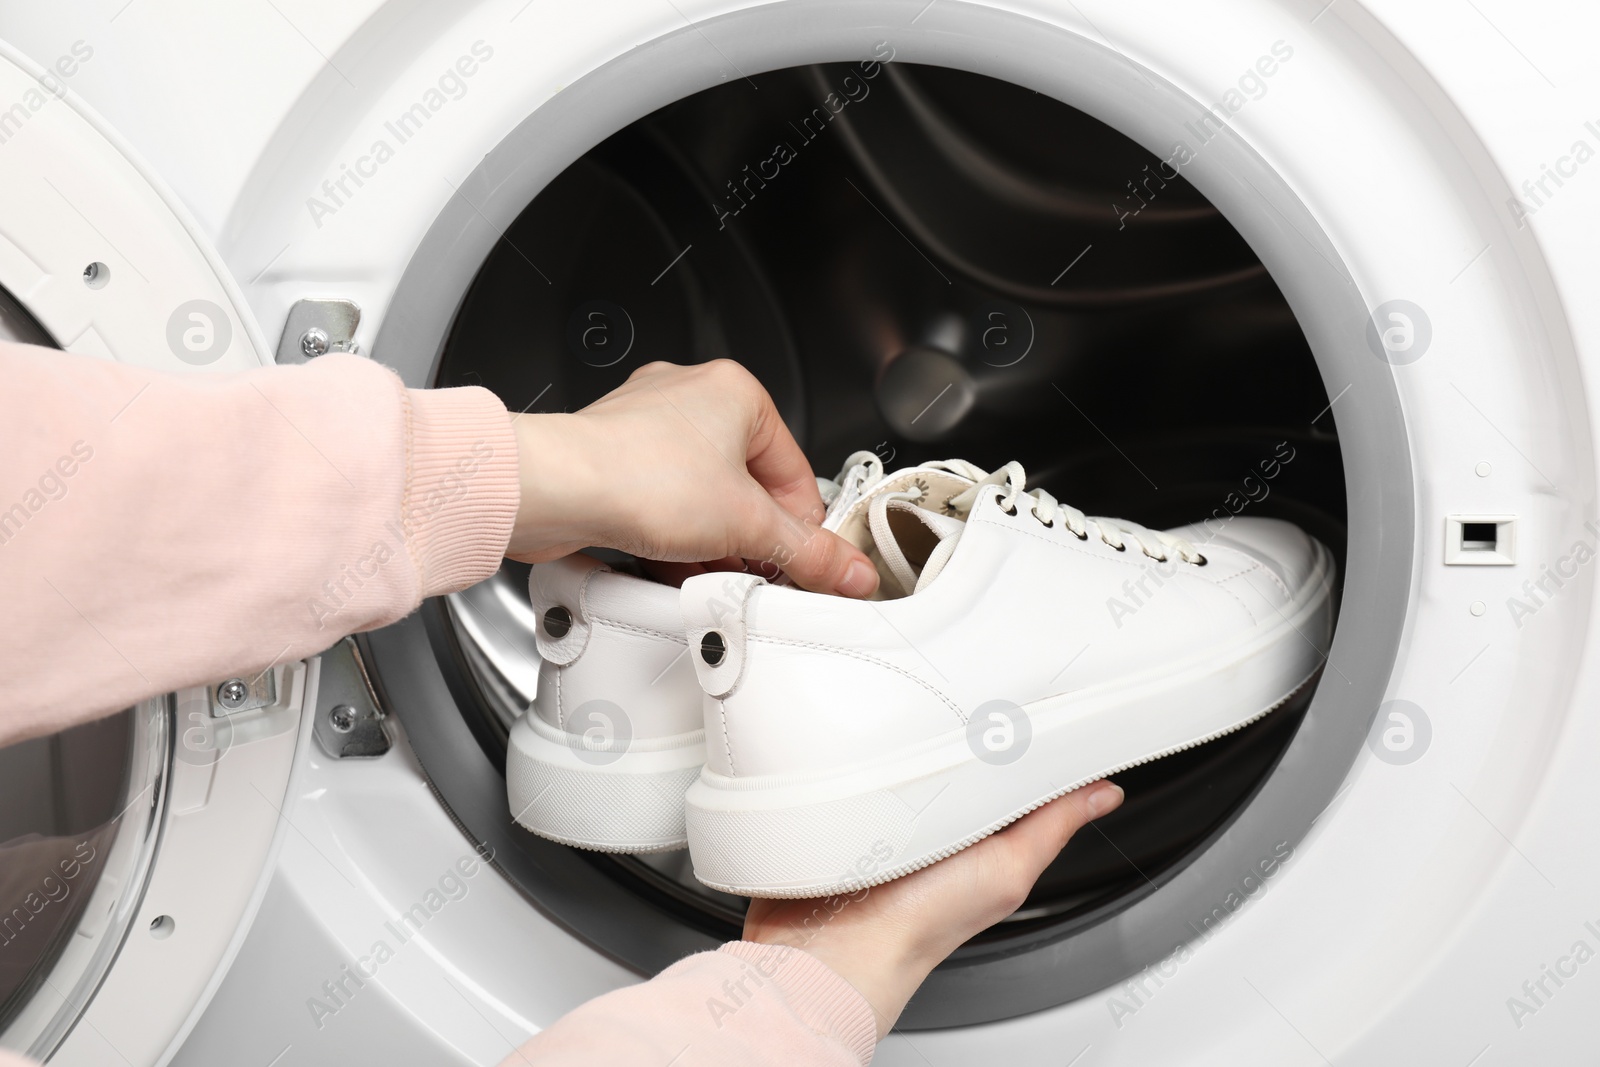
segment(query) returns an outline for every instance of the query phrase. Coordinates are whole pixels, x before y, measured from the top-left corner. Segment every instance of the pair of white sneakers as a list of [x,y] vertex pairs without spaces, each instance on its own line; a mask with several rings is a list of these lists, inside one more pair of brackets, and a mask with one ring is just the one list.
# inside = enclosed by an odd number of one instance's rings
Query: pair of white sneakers
[[807,592],[742,572],[691,577],[680,590],[622,573],[582,555],[533,567],[530,588],[543,664],[534,705],[512,730],[507,767],[508,798],[515,821],[537,834],[584,849],[643,853],[689,847],[696,877],[713,888],[750,897],[812,897],[852,892],[899,877],[963,849],[1045,803],[1102,777],[1230,733],[1283,704],[1316,674],[1331,632],[1333,566],[1329,550],[1295,526],[1276,520],[1235,516],[1214,534],[1197,525],[1163,532],[1083,513],[1026,484],[1015,462],[991,473],[955,459],[887,474],[872,453],[856,453],[836,483],[825,483],[827,526],[866,552],[881,572],[879,593],[864,601]]

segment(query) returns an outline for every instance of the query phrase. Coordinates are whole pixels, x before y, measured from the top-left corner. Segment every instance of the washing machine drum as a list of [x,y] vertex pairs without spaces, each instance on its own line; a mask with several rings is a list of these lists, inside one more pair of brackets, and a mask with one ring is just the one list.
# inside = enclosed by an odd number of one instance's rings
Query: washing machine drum
[[[1126,516],[1156,528],[1250,513],[1294,520],[1345,557],[1345,462],[1320,370],[1294,313],[1249,243],[1178,169],[1085,112],[1003,80],[932,65],[863,61],[778,69],[675,101],[610,135],[540,189],[477,268],[442,347],[435,385],[486,384],[514,410],[570,411],[597,399],[649,360],[737,359],[764,381],[819,472],[832,473],[853,450],[874,449],[889,467],[959,456],[989,468],[1020,459],[1035,482],[1090,513]],[[576,934],[649,973],[691,949],[738,937],[745,902],[699,886],[684,852],[639,858],[585,854],[537,839],[509,823],[500,775],[509,727],[535,694],[538,670],[524,566],[508,563],[496,579],[425,607],[420,617],[370,637],[374,663],[433,783],[473,836],[492,843],[509,873]],[[958,951],[921,992],[901,1022],[910,1028],[984,1022],[1061,1003],[1127,975],[1158,937],[1170,951],[1180,932],[1144,933],[1133,946],[1115,918],[1160,893],[1221,839],[1299,735],[1314,689],[1289,706],[1221,740],[1118,775],[1128,797],[1120,810],[1072,842],[1015,914]],[[1075,946],[1071,971],[1058,968],[1065,942]]]

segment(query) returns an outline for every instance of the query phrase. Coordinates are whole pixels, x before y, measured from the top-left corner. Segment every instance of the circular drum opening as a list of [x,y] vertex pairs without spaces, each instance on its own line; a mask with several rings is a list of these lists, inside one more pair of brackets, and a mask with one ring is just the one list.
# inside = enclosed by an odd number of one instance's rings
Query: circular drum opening
[[[438,385],[484,384],[516,410],[573,411],[599,398],[645,362],[736,358],[772,392],[819,472],[830,475],[853,450],[875,449],[889,468],[957,455],[990,469],[1017,458],[1041,486],[1092,514],[1124,516],[1158,529],[1206,519],[1217,534],[1240,513],[1292,519],[1343,556],[1345,496],[1339,447],[1316,363],[1288,305],[1246,242],[1183,176],[1180,160],[1161,160],[1098,120],[1055,100],[980,74],[898,63],[866,62],[781,70],[694,94],[624,128],[566,169],[510,226],[469,289],[444,350]],[[1163,883],[1250,797],[1290,740],[1310,696],[1224,739],[1116,776],[1128,792],[1124,807],[1070,844],[1017,914],[978,941],[1055,936]],[[510,565],[494,580],[449,600],[449,642],[474,696],[462,707],[493,760],[503,765],[505,732],[532,698],[537,675],[523,567]],[[619,877],[705,913],[707,927],[732,938],[743,903],[699,886],[682,853],[605,859]],[[1061,605],[1119,626],[1146,604],[1137,588],[1117,602]]]
[[[1262,861],[1302,838],[1356,757],[1392,665],[1407,598],[1412,499],[1405,436],[1389,370],[1360,344],[1368,313],[1339,254],[1283,178],[1230,130],[1217,132],[1189,162],[1146,149],[1189,142],[1205,106],[1149,70],[1079,35],[1016,16],[953,3],[939,32],[914,28],[888,46],[860,5],[829,5],[833,19],[744,11],[719,20],[720,39],[752,81],[717,85],[688,57],[703,43],[692,29],[658,38],[593,71],[538,108],[485,158],[431,227],[403,277],[374,349],[414,384],[487,384],[516,409],[558,411],[588,404],[645,361],[736,358],[761,378],[824,475],[856,448],[876,449],[891,467],[955,455],[992,467],[1017,458],[1037,483],[1078,507],[1159,527],[1244,514],[1289,518],[1323,539],[1340,560],[1342,611],[1361,622],[1337,631],[1327,685],[1233,737],[1118,777],[1130,794],[1122,811],[1077,839],[1016,916],[965,946],[926,982],[899,1023],[909,1029],[985,1023],[1065,1003],[1124,978],[1190,940]],[[631,860],[577,852],[533,837],[511,823],[503,783],[505,731],[535,690],[537,666],[523,567],[508,566],[500,576],[363,639],[381,695],[401,718],[424,770],[450,811],[535,905],[600,952],[646,975],[736,932],[744,904],[696,884],[683,854]],[[1338,399],[1354,382],[1373,398],[1340,441]],[[1132,602],[1075,606],[1115,624]]]
[[[874,448],[890,467],[959,455],[990,469],[1016,458],[1052,493],[1094,514],[1124,516],[1157,528],[1207,519],[1218,534],[1236,514],[1286,517],[1344,554],[1345,495],[1339,447],[1316,362],[1284,298],[1243,238],[1183,176],[1180,160],[1162,160],[1101,122],[1061,102],[982,75],[928,66],[866,61],[776,71],[679,100],[617,132],[564,171],[519,216],[478,272],[447,341],[436,384],[489,386],[514,410],[573,411],[615,387],[643,362],[734,358],[750,368],[772,392],[820,473],[831,473],[852,450]],[[1128,793],[1124,807],[1072,842],[1017,914],[976,943],[1053,940],[1164,883],[1231,818],[1278,762],[1310,695],[1227,738],[1116,776]],[[461,708],[492,761],[503,766],[506,730],[532,698],[538,672],[524,567],[509,564],[496,579],[449,599],[438,643],[460,672]],[[731,939],[744,903],[698,885],[684,853],[597,859],[607,875],[699,914],[703,929]],[[1061,606],[1098,615],[1112,628],[1145,605],[1137,589],[1116,602]]]

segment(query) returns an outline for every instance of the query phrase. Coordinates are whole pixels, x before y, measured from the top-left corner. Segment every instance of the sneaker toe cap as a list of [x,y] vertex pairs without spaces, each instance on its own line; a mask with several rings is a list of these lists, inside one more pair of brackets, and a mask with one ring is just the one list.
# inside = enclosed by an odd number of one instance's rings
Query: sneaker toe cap
[[1257,517],[1235,517],[1214,533],[1199,525],[1173,532],[1189,538],[1204,554],[1209,546],[1221,546],[1241,553],[1257,561],[1280,581],[1292,596],[1303,587],[1318,566],[1321,549],[1317,541],[1294,524],[1282,520]]

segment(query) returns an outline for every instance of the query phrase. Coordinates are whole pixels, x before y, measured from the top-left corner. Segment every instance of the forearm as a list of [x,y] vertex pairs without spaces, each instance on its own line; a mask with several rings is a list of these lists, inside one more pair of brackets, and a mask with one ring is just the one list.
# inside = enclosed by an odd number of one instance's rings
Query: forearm
[[788,1064],[821,1067],[863,1067],[871,1060],[876,1037],[872,1009],[851,985],[807,953],[794,948],[737,942],[678,962],[651,981],[617,991],[584,1004],[529,1041],[504,1061],[503,1067],[519,1067],[530,1062],[549,1067],[684,1063],[746,1067],[750,1064]]
[[7,442],[0,454],[0,586],[10,609],[0,645],[0,744],[50,732],[124,707],[143,697],[320,652],[344,634],[387,624],[413,610],[423,597],[463,587],[492,574],[504,551],[518,503],[518,459],[504,406],[484,389],[411,391],[377,363],[351,356],[329,356],[307,367],[265,368],[240,374],[178,376],[26,346],[0,345],[0,370],[9,385],[0,407]]

